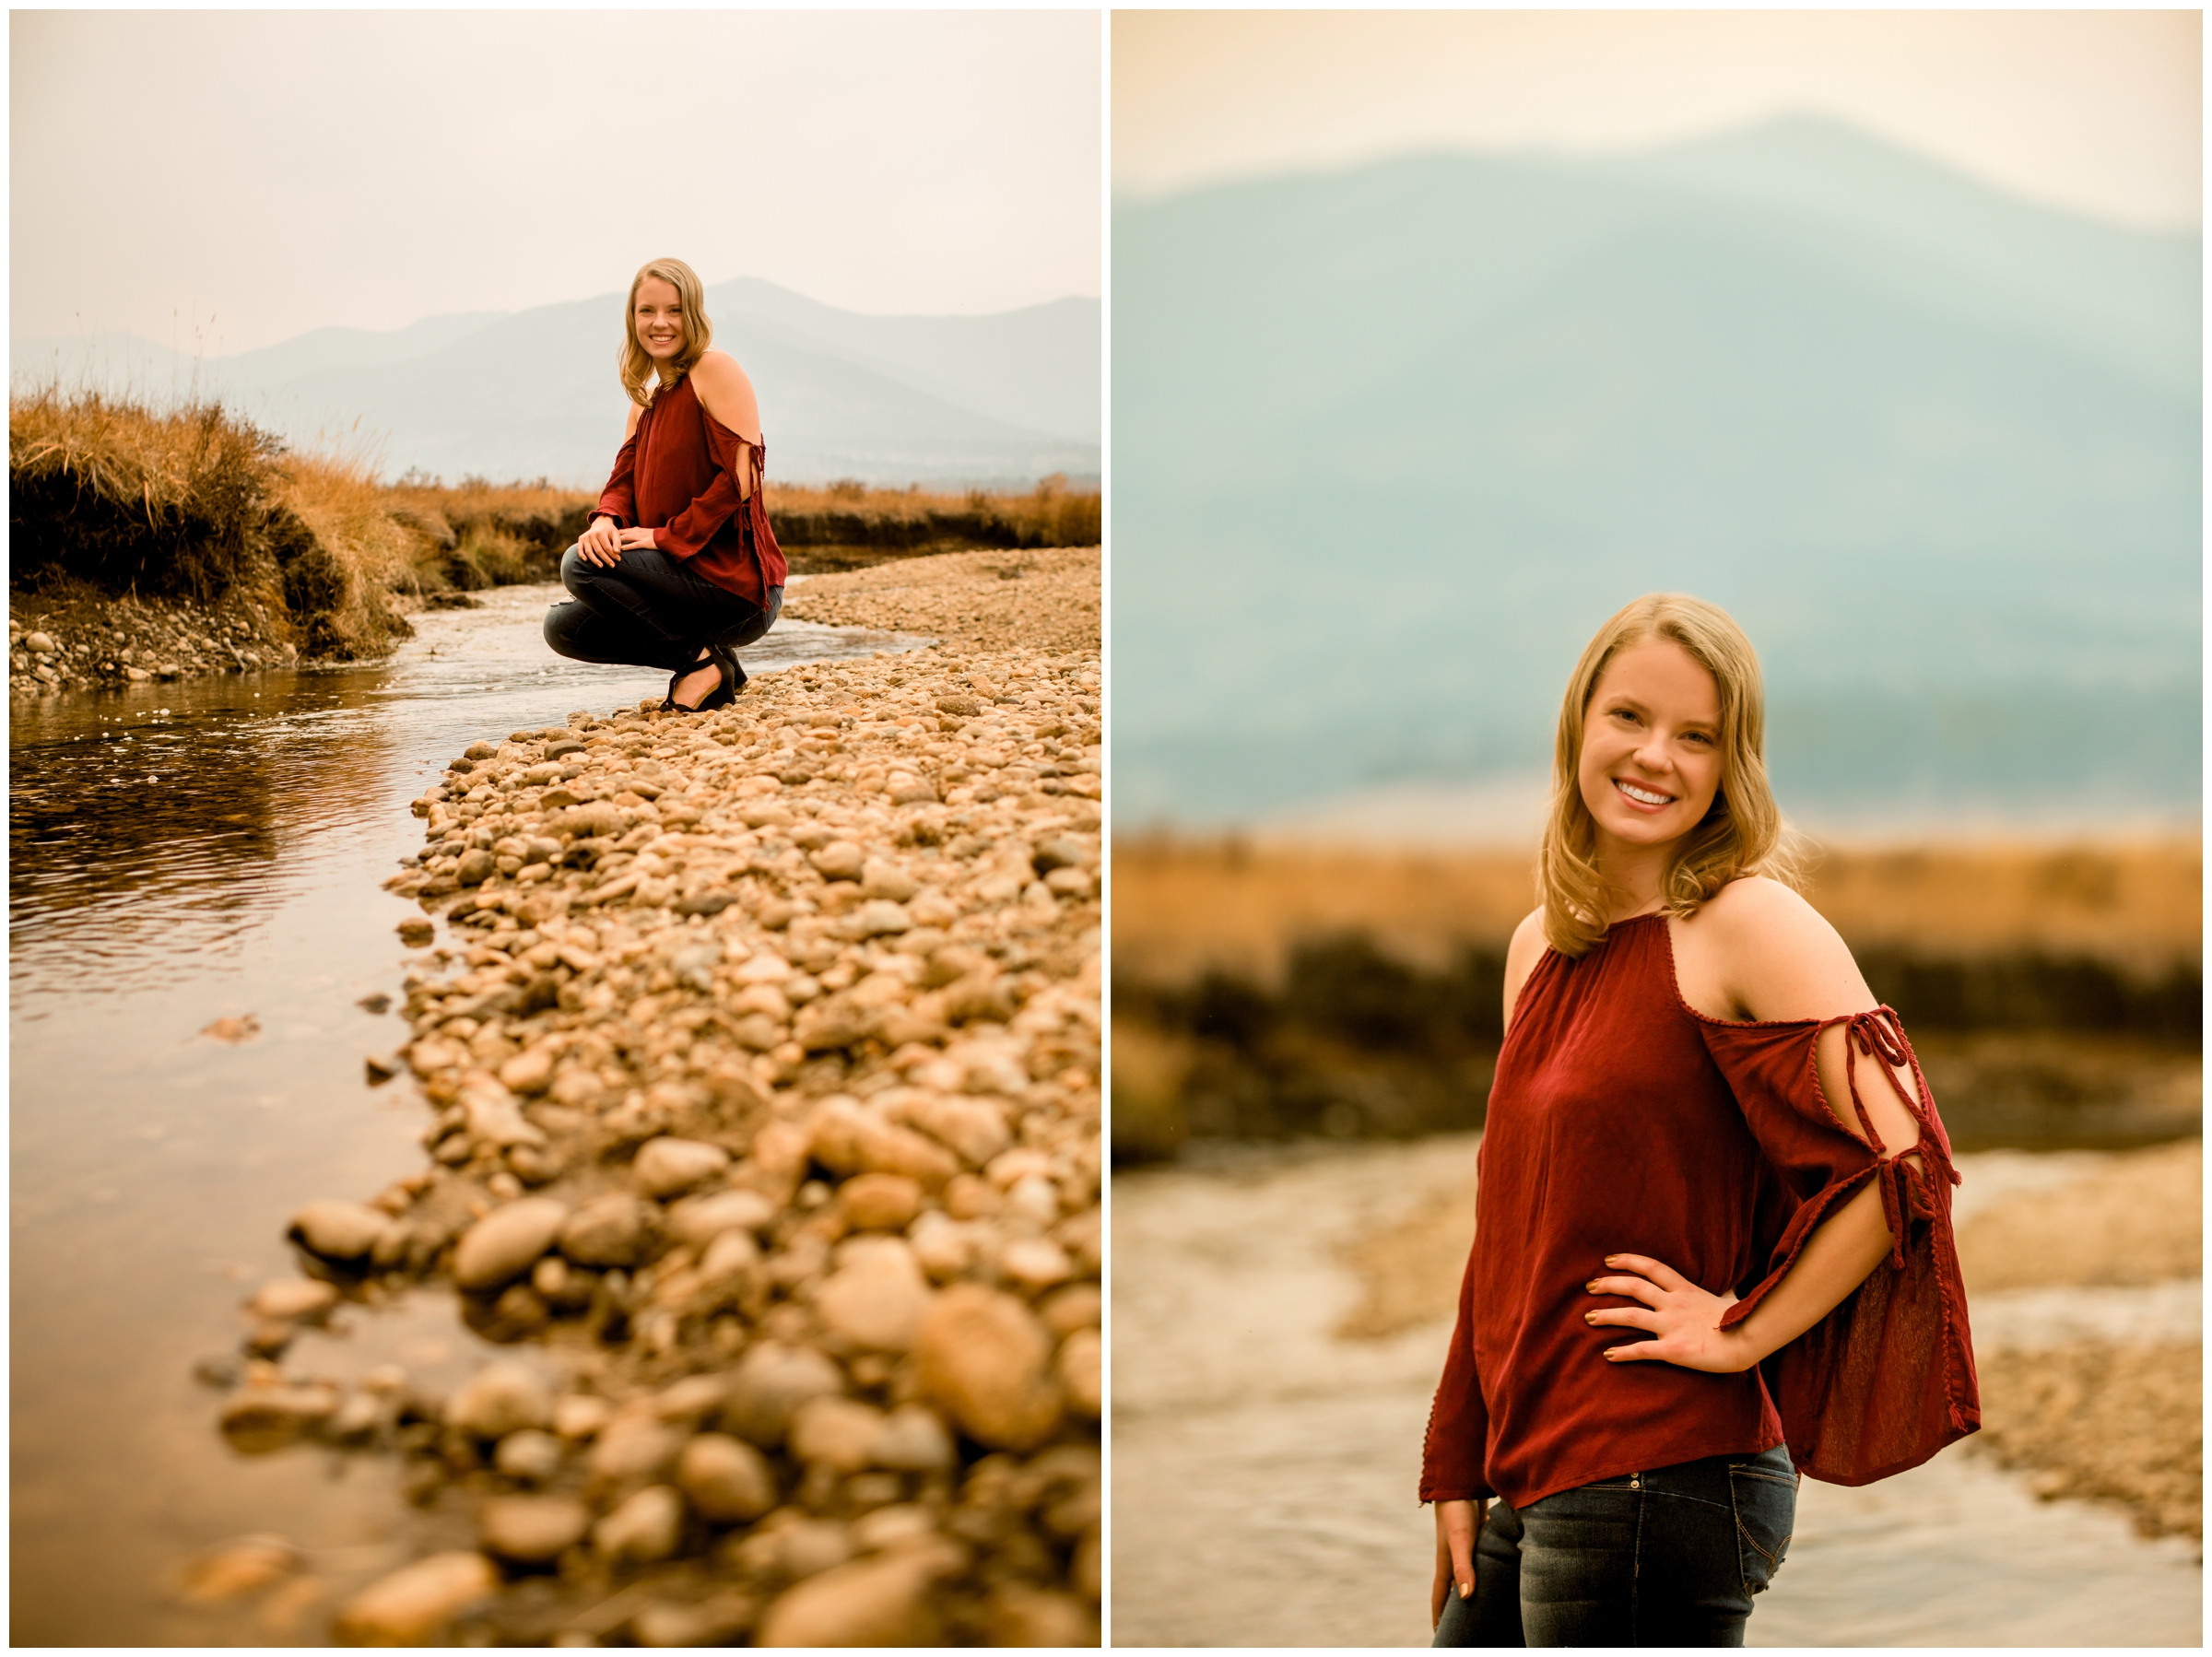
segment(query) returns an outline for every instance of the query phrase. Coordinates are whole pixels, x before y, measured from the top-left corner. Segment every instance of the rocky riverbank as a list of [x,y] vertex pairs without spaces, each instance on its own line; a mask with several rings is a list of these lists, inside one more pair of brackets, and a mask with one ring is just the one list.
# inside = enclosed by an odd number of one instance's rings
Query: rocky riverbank
[[213,604],[109,596],[88,590],[74,593],[60,590],[40,598],[16,593],[9,617],[9,688],[14,693],[34,695],[293,666],[300,659],[288,615],[239,592]]
[[[243,1451],[312,1440],[397,1456],[410,1499],[469,1528],[474,1545],[431,1554],[347,1598],[332,1630],[347,1640],[648,1644],[1095,1643],[1100,1575],[1100,1236],[1098,553],[1003,554],[1053,578],[1019,587],[981,568],[927,572],[927,585],[973,620],[945,629],[871,587],[977,557],[922,559],[841,579],[840,600],[946,640],[937,649],[760,676],[732,710],[688,718],[640,708],[477,743],[416,805],[427,841],[393,885],[423,903],[403,941],[430,947],[406,981],[411,1040],[371,1077],[411,1071],[429,1109],[429,1166],[362,1203],[327,1198],[303,1206],[293,1227],[305,1275],[258,1289],[221,1424]],[[442,1398],[395,1367],[345,1383],[284,1362],[298,1331],[350,1301],[374,1306],[426,1281],[451,1282],[472,1328],[519,1349]],[[299,1569],[264,1540],[196,1563],[194,1578],[259,1593]]]

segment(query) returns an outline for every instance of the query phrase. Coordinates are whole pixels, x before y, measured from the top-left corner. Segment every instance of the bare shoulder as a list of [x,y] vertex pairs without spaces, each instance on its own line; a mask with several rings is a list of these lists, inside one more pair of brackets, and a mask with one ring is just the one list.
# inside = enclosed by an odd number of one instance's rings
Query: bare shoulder
[[1801,895],[1784,884],[1763,876],[1748,876],[1731,883],[1703,906],[1695,923],[1734,999],[1756,1020],[1776,1020],[1830,1017],[1869,1009],[1876,1004],[1847,946],[1832,925]]
[[1509,1025],[1520,991],[1548,946],[1543,927],[1544,911],[1539,907],[1524,918],[1516,927],[1510,941],[1506,958],[1504,1002],[1505,1018]]
[[759,431],[758,405],[754,389],[741,368],[727,352],[709,349],[690,371],[696,391],[708,414],[728,429],[751,441],[758,441]]
[[625,441],[635,436],[643,412],[643,406],[632,401],[629,405],[624,437]]
[[701,387],[717,384],[732,386],[745,385],[749,387],[749,382],[741,368],[726,351],[711,348],[702,355],[691,370]]

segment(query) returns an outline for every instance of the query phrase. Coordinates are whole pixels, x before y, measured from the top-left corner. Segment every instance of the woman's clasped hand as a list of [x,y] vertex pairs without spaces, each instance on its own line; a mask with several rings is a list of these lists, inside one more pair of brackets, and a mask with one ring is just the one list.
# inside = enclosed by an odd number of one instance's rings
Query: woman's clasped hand
[[610,518],[596,518],[576,543],[579,557],[588,563],[607,569],[620,565],[622,550],[630,548],[651,549],[656,546],[655,531],[645,527],[618,528]]

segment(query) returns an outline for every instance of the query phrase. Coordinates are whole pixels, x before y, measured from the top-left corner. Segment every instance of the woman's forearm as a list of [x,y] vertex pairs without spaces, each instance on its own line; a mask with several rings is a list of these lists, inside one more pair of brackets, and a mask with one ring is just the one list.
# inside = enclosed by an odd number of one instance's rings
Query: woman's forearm
[[1747,1369],[1811,1328],[1856,1289],[1890,1253],[1892,1242],[1877,1182],[1871,1180],[1813,1230],[1788,1273],[1771,1289],[1757,1308],[1728,1334],[1740,1344]]

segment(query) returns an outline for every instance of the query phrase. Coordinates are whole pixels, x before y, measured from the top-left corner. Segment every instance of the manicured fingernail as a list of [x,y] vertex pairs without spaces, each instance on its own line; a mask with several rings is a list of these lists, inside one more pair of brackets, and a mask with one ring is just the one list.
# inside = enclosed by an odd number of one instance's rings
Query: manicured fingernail
[[1605,1263],[1610,1266],[1618,1263],[1621,1256],[1614,1255],[1607,1255],[1605,1260]]
[[1458,1586],[1459,1597],[1464,1600],[1471,1596],[1472,1590],[1472,1584],[1468,1582],[1460,1582]]
[[1587,1292],[1594,1293],[1599,1292],[1598,1284],[1594,1280],[1585,1285]]
[[1596,1313],[1594,1312],[1585,1314],[1585,1322],[1591,1323],[1594,1323],[1595,1317]]

